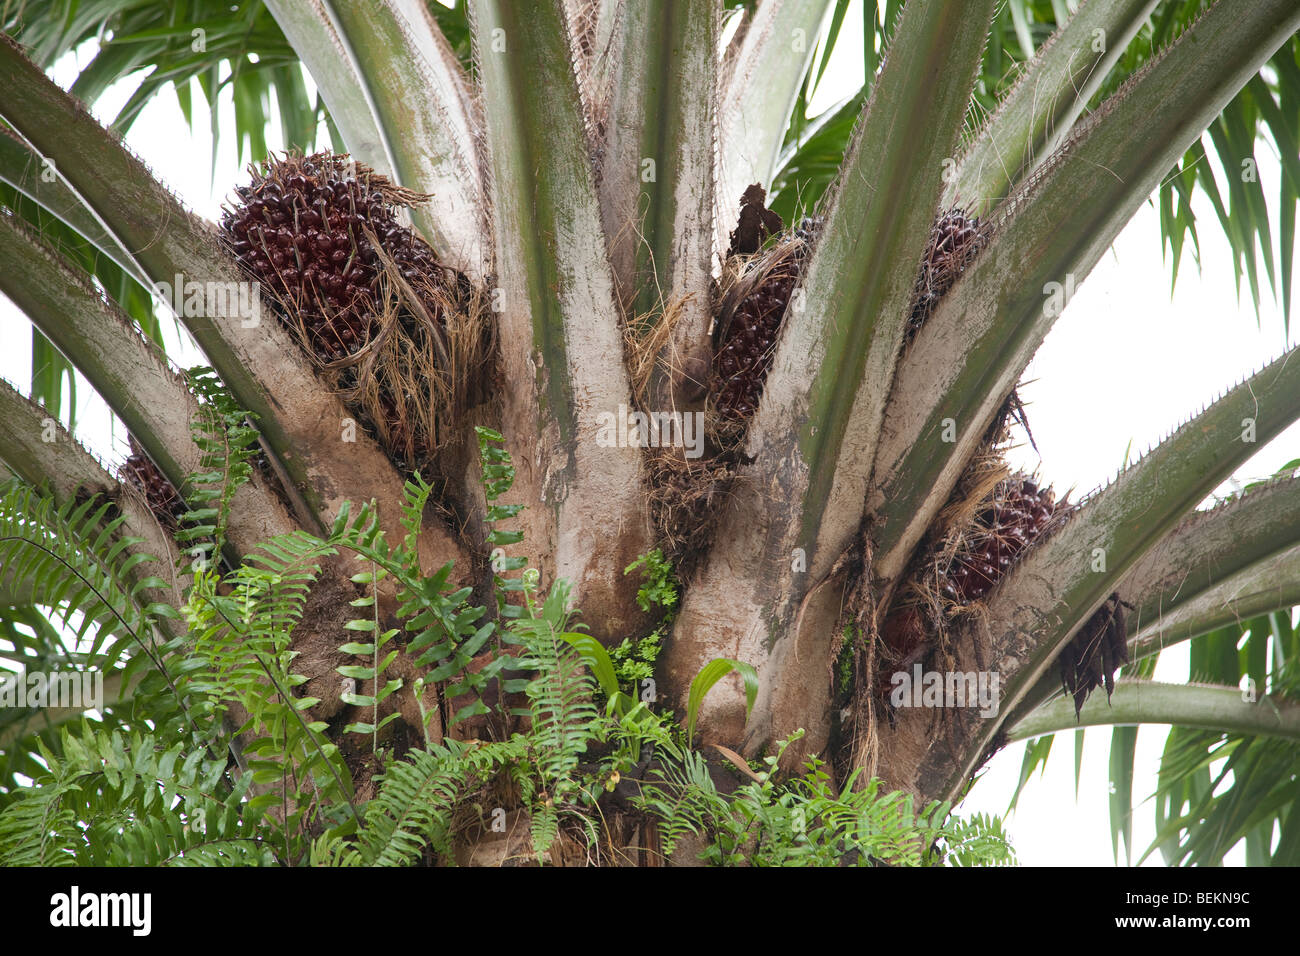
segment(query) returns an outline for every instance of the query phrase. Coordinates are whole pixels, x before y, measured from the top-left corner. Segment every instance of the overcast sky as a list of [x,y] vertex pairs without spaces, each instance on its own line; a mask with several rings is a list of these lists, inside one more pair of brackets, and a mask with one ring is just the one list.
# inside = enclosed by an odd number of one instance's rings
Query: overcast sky
[[[1235,290],[1231,255],[1210,208],[1197,194],[1203,266],[1199,274],[1189,252],[1172,299],[1169,264],[1162,259],[1156,210],[1145,204],[1077,292],[1029,368],[1022,392],[1041,457],[1026,445],[1011,451],[1014,465],[1038,472],[1059,491],[1085,492],[1110,479],[1127,457],[1135,457],[1221,392],[1277,355],[1287,344],[1280,309],[1266,294],[1258,321],[1248,294],[1240,301]],[[1007,826],[1024,864],[1109,865],[1113,863],[1107,813],[1109,728],[1087,732],[1077,804],[1075,796],[1073,734],[1059,735],[1044,775],[1031,780]],[[222,142],[213,179],[207,121],[200,115],[191,134],[172,96],[165,94],[144,111],[127,141],[194,211],[214,219],[224,198],[246,177],[236,160],[233,136]],[[1017,743],[994,758],[961,810],[1005,813],[1019,773],[1024,747]],[[29,324],[0,296],[0,375],[25,387],[30,379]],[[110,431],[108,412],[83,383],[77,404],[82,436],[95,452],[118,462],[127,454],[124,433]],[[850,33],[837,51],[814,110],[852,92],[862,81],[861,38]],[[1300,453],[1300,428],[1294,427],[1259,452],[1236,476],[1242,482],[1268,475]],[[1140,802],[1151,795],[1166,728],[1151,726],[1139,734],[1135,796]],[[1185,644],[1161,657],[1157,678],[1176,682],[1188,679]],[[1152,806],[1146,801],[1134,812],[1135,860],[1154,834]],[[1257,150],[1266,195],[1275,196],[1279,167],[1270,145]],[[110,120],[131,90],[126,86],[107,93],[95,112]],[[171,334],[171,350],[181,365],[194,364],[198,356]],[[58,65],[56,80],[67,87],[79,65],[69,57]],[[851,7],[845,23],[861,24],[861,12]],[[281,137],[275,128],[267,142],[278,146]]]

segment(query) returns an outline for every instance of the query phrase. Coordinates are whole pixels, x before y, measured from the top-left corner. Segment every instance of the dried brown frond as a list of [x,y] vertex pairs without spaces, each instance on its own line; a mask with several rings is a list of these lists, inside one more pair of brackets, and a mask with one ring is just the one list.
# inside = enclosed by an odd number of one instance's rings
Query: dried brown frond
[[623,334],[625,355],[634,402],[644,408],[650,399],[650,390],[657,370],[669,377],[679,374],[678,361],[669,349],[677,326],[685,314],[689,296],[670,300],[661,312],[640,315],[624,326]]
[[649,505],[657,538],[664,553],[674,564],[683,580],[688,580],[701,555],[706,553],[712,540],[716,516],[732,491],[735,479],[733,467],[727,463],[714,460],[688,460],[666,449],[652,454],[649,459],[650,484]]

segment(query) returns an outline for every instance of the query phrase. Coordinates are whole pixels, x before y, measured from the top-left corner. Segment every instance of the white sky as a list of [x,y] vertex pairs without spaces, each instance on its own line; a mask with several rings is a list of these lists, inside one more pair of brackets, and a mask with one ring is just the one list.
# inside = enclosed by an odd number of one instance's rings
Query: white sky
[[[1128,455],[1135,457],[1206,403],[1287,347],[1280,309],[1266,293],[1258,322],[1247,289],[1241,302],[1235,293],[1231,255],[1207,202],[1197,204],[1203,266],[1199,275],[1188,248],[1175,294],[1171,299],[1169,263],[1162,261],[1157,212],[1149,203],[1142,208],[1074,296],[1028,370],[1022,394],[1042,459],[1026,445],[1011,453],[1016,466],[1039,470],[1057,489],[1084,492],[1111,478]],[[1044,774],[1031,779],[1007,825],[1022,864],[1113,865],[1107,811],[1109,728],[1087,732],[1077,803],[1075,798],[1073,734],[1059,734]],[[163,94],[144,110],[127,141],[193,210],[212,219],[217,217],[221,202],[246,175],[237,163],[233,138],[223,140],[213,181],[208,126],[201,113],[191,134],[172,96]],[[854,0],[846,18],[846,31],[813,106],[814,112],[852,92],[862,81],[860,0]],[[1024,747],[1016,743],[995,757],[961,809],[1004,814],[1019,775]],[[0,296],[0,376],[23,385],[30,381],[29,324]],[[79,430],[93,450],[115,461],[126,456],[125,434],[111,435],[107,409],[82,382],[78,405]],[[1299,425],[1265,447],[1235,476],[1243,482],[1268,475],[1300,453]],[[1166,728],[1150,727],[1139,733],[1134,797],[1141,802],[1151,795]],[[1135,860],[1155,834],[1151,803],[1140,803],[1134,814]],[[1185,644],[1163,656],[1156,677],[1177,682],[1188,679]],[[1278,158],[1264,147],[1257,150],[1266,196],[1276,194]],[[110,120],[131,90],[121,86],[106,94],[95,113]],[[55,70],[58,83],[70,85],[79,64],[68,58]],[[181,365],[194,364],[198,355],[187,348],[176,359]],[[277,126],[266,138],[273,149],[282,141]],[[1235,852],[1228,861],[1242,863],[1245,854]]]

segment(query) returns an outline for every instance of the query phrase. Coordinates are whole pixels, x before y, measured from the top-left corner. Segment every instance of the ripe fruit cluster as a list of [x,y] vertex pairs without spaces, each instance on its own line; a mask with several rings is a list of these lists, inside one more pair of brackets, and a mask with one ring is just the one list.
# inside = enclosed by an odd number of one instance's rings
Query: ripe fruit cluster
[[[237,189],[238,204],[223,211],[222,224],[232,251],[247,272],[286,304],[286,311],[301,323],[309,344],[319,360],[330,363],[344,358],[365,344],[375,327],[383,251],[419,295],[421,279],[440,277],[442,269],[428,244],[397,220],[396,209],[420,197],[394,187],[388,180],[342,155],[319,154],[303,157],[292,155],[271,159],[254,169],[252,184]],[[431,315],[439,316],[438,304],[431,298],[425,303]]]
[[[728,263],[736,263],[740,273],[721,300],[712,337],[713,357],[708,384],[711,403],[725,423],[740,424],[754,414],[770,366],[786,309],[820,221],[805,219],[794,235],[782,236],[783,222],[778,214],[765,208],[766,192],[759,184],[749,186],[741,198],[739,220],[729,239]],[[773,236],[780,237],[774,246],[762,252],[763,245]]]
[[808,249],[808,244],[800,238],[790,238],[774,249],[765,262],[757,267],[763,270],[748,292],[724,310],[716,332],[712,372],[709,390],[713,404],[723,419],[735,422],[745,421],[755,413],[770,366],[784,315]]
[[237,190],[237,201],[222,214],[225,241],[247,275],[257,280],[275,301],[279,317],[322,368],[329,383],[372,432],[400,469],[422,467],[452,431],[452,423],[490,373],[491,323],[480,294],[465,275],[440,263],[428,243],[399,220],[401,209],[429,198],[399,187],[345,155],[319,154],[274,156],[252,170],[252,182]]
[[179,527],[179,518],[187,510],[180,494],[132,437],[130,441],[132,453],[117,471],[121,481],[141,491],[150,510],[167,529],[174,531]]
[[933,224],[913,294],[913,305],[908,324],[908,337],[915,335],[932,313],[942,297],[951,287],[987,241],[987,231],[977,217],[968,217],[962,208],[954,207],[937,218]]
[[1042,488],[1028,476],[1018,475],[1006,479],[997,486],[990,499],[976,515],[973,529],[966,534],[967,546],[958,549],[941,583],[941,593],[950,600],[963,604],[984,597],[1030,544],[1048,532],[1070,510],[1068,505],[1056,502],[1051,488]]
[[[1016,474],[999,482],[954,543],[951,537],[936,544],[922,562],[922,592],[937,592],[951,605],[963,606],[984,598],[1033,544],[1055,531],[1074,508],[1065,501],[1057,502],[1051,487],[1042,487],[1028,475]],[[1114,593],[1083,625],[1059,657],[1059,669],[1064,690],[1074,698],[1076,714],[1093,690],[1104,685],[1108,695],[1114,690],[1114,671],[1129,660],[1126,639],[1125,604]],[[908,602],[892,610],[882,625],[881,634],[890,661],[912,661],[927,653],[933,642],[927,635],[927,619],[942,621],[949,612],[939,604]],[[883,673],[879,690],[889,686]],[[942,555],[951,555],[945,564]]]
[[[709,391],[713,404],[724,421],[743,422],[754,414],[770,367],[785,312],[803,267],[823,223],[822,217],[806,218],[767,252],[759,254],[722,302],[714,337],[714,359]],[[956,206],[935,219],[915,285],[907,332],[909,338],[916,334],[937,305],[986,242],[987,230],[978,219]],[[740,221],[731,236],[730,255],[758,253],[764,239],[781,231],[780,218],[763,207],[764,192],[752,185],[742,198]]]

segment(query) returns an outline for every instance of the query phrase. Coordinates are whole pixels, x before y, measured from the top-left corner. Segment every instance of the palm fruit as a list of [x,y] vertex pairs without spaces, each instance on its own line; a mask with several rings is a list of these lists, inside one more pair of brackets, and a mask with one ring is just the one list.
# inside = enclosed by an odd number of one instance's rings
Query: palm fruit
[[[1030,545],[1056,527],[1072,507],[1065,502],[1057,502],[1051,488],[1041,488],[1029,475],[1017,474],[1000,481],[980,504],[970,521],[933,544],[918,561],[915,592],[921,599],[896,603],[880,627],[887,660],[894,663],[914,661],[931,647],[930,635],[942,628],[951,609],[943,604],[965,606],[984,597]],[[880,691],[888,686],[889,670],[882,668]]]
[[987,240],[987,231],[977,217],[968,217],[961,207],[954,207],[937,218],[933,225],[913,294],[913,304],[908,325],[908,336],[914,336],[931,314],[941,298],[952,286]]
[[118,470],[120,480],[141,492],[150,510],[166,528],[174,530],[179,526],[179,519],[186,509],[184,501],[178,491],[151,460],[132,435],[130,439],[131,454]]
[[950,600],[963,605],[985,596],[1028,546],[1050,530],[1070,508],[1064,503],[1057,503],[1051,488],[1041,488],[1029,476],[1017,475],[1000,482],[989,500],[977,513],[973,528],[966,532],[965,546],[958,549],[941,584],[941,593]]
[[1065,647],[1058,659],[1063,689],[1073,697],[1077,717],[1092,690],[1104,685],[1109,700],[1114,688],[1114,672],[1129,660],[1125,608],[1130,606],[1120,599],[1118,593],[1112,593]]
[[[290,326],[300,320],[308,344],[322,362],[338,361],[358,349],[374,330],[382,262],[370,239],[372,235],[406,281],[440,277],[443,270],[428,244],[397,220],[396,209],[422,198],[392,185],[387,179],[343,156],[322,153],[304,157],[293,155],[270,159],[254,170],[252,184],[237,189],[238,204],[223,211],[222,225],[232,251],[248,274],[260,282],[285,304]],[[430,314],[438,315],[437,304],[429,300]]]
[[710,388],[713,403],[723,418],[740,422],[754,415],[771,364],[775,344],[786,308],[798,277],[801,257],[778,247],[776,258],[749,293],[738,301],[728,316],[724,311],[725,324],[721,323],[716,337]]
[[[946,567],[940,567],[939,556],[948,552],[948,541],[938,543],[921,562],[922,567],[936,570],[938,591],[946,600],[962,606],[984,598],[1032,544],[1054,531],[1074,507],[1065,501],[1057,502],[1051,488],[1043,488],[1027,475],[1014,475],[1000,482],[964,530]],[[1059,656],[1060,675],[1065,691],[1073,697],[1077,714],[1092,691],[1103,685],[1109,697],[1114,687],[1114,672],[1129,659],[1126,638],[1125,604],[1116,592],[1089,618]],[[930,649],[927,633],[932,631],[922,604],[908,603],[893,608],[881,626],[881,636],[889,661],[911,662]],[[883,670],[877,691],[883,694],[888,685],[888,673]],[[929,613],[942,614],[935,607]]]
[[[805,218],[794,232],[783,237],[770,251],[755,258],[723,299],[713,337],[713,362],[708,389],[713,404],[724,421],[743,422],[755,413],[788,304],[822,220]],[[762,207],[762,190],[751,186],[742,202],[741,222],[731,236],[734,249],[748,219],[760,235],[773,226],[780,231],[780,218]],[[742,248],[756,248],[751,240]],[[750,193],[757,189],[757,198]]]

